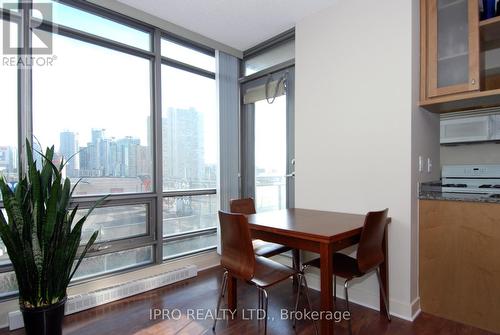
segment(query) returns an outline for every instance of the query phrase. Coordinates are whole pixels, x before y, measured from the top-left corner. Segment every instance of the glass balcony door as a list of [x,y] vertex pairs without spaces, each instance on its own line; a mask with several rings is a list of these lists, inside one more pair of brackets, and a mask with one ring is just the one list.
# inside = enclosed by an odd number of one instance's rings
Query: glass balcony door
[[242,193],[243,197],[254,197],[258,212],[277,210],[294,207],[294,168],[293,109],[293,69],[288,69],[274,74],[270,77],[261,78],[243,85],[244,103],[242,114]]

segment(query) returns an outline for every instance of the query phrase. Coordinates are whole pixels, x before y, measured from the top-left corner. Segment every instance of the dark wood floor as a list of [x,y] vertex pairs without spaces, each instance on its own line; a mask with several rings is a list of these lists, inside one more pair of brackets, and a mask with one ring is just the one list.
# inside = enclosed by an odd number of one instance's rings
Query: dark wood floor
[[[216,303],[222,273],[219,268],[201,272],[196,278],[79,313],[66,317],[64,327],[64,335],[81,335],[114,334],[127,335],[172,334],[212,334],[211,328],[212,320],[193,320],[186,317],[187,309],[213,310]],[[374,335],[385,334],[407,335],[414,334],[430,335],[447,334],[471,334],[486,335],[491,333],[432,316],[424,313],[413,323],[396,318],[390,323],[377,312],[370,309],[352,304],[353,326],[353,333]],[[302,334],[314,334],[311,322],[305,320],[298,323],[295,331],[290,320],[280,320],[280,308],[293,309],[293,294],[290,282],[285,282],[269,290],[270,302],[269,317],[276,320],[269,322],[268,335]],[[258,321],[240,319],[242,316],[240,312],[238,317],[231,321],[219,321],[216,334],[224,335],[235,334],[239,335],[252,334],[259,334]],[[255,289],[246,285],[238,285],[239,307],[251,309],[257,305],[257,295]],[[170,309],[179,309],[184,313],[180,319],[175,315],[176,320],[150,320],[150,312],[151,308]],[[335,326],[335,334],[347,334],[347,322],[343,321]],[[310,294],[314,307],[318,309],[320,294],[311,290]],[[24,334],[24,330],[10,332],[6,329],[1,329],[0,335],[17,335]],[[344,308],[343,301],[338,299],[339,308]]]

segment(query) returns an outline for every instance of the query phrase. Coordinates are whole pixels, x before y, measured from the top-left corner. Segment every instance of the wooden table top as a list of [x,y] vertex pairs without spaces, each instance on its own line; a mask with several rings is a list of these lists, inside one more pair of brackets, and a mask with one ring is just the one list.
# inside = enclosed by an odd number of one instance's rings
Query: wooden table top
[[321,242],[333,242],[354,236],[360,234],[365,221],[365,215],[304,209],[294,208],[277,211],[263,212],[247,216],[249,224],[251,229],[264,231],[292,237]]

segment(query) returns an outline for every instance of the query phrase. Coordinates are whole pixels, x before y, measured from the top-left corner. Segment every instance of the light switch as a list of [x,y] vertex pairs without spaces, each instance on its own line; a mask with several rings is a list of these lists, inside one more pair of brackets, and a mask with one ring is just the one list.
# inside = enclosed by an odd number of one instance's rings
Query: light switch
[[427,158],[427,172],[430,173],[432,172],[432,160],[429,158]]
[[422,156],[419,156],[418,163],[418,171],[421,172],[423,171],[423,160]]

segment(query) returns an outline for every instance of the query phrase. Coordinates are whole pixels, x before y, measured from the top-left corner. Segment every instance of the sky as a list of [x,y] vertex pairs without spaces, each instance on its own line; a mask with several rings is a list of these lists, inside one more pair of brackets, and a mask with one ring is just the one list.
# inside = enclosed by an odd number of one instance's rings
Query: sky
[[[151,64],[149,60],[79,41],[59,35],[53,35],[53,55],[57,57],[52,66],[34,66],[33,71],[33,126],[34,134],[40,141],[42,146],[59,145],[59,132],[70,131],[77,133],[80,146],[85,146],[91,139],[91,128],[106,129],[106,136],[118,138],[132,136],[140,139],[142,145],[148,145],[148,118],[151,114]],[[215,80],[191,74],[162,65],[162,103],[164,112],[170,107],[185,109],[194,108],[203,113],[205,137],[205,160],[207,164],[214,164],[217,160],[217,124]],[[93,15],[81,12],[58,3],[54,10],[54,21],[144,49],[149,48],[149,38],[147,34]],[[14,146],[17,141],[17,95],[16,88],[17,76],[15,67],[0,66],[0,92],[2,124],[14,125],[10,127],[4,127],[0,133],[0,145]],[[163,43],[162,49],[170,57],[178,57],[188,63],[213,69],[215,63],[213,57],[194,53],[187,49],[171,43]]]

